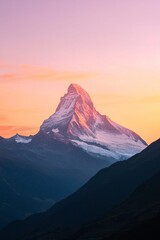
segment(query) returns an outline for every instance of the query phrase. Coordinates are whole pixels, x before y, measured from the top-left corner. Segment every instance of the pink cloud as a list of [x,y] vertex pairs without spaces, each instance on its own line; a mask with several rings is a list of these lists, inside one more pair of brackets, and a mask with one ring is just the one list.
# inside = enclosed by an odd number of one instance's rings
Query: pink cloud
[[93,73],[85,72],[64,71],[57,71],[49,68],[41,67],[26,65],[23,65],[13,68],[13,66],[9,68],[4,66],[0,66],[4,73],[2,74],[0,74],[0,80],[52,80],[50,81],[59,80],[66,80],[70,81],[75,80],[81,80],[91,78],[89,77],[93,76]]

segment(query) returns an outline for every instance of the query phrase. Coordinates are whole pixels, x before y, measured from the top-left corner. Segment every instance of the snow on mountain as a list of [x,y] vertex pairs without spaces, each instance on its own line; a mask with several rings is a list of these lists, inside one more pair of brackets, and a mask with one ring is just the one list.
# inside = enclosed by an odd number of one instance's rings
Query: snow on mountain
[[[101,156],[105,157],[106,156],[111,157],[117,160],[124,160],[143,150],[143,149],[147,146],[140,141],[141,140],[136,141],[131,138],[131,139],[126,135],[125,134],[121,134],[117,135],[118,134],[107,133],[102,131],[98,131],[96,134],[96,138],[85,137],[81,137],[80,140],[72,140],[72,144],[78,145],[89,153],[91,154],[93,153],[97,153],[97,156]],[[92,147],[96,145],[96,149]]]
[[53,137],[60,140],[64,139],[81,148],[91,154],[101,157],[110,157],[117,160],[123,160],[128,158],[144,149],[147,145],[145,141],[138,135],[132,131],[112,121],[108,116],[102,115],[96,110],[90,97],[86,91],[76,84],[71,84],[68,89],[68,92],[62,97],[58,106],[54,114],[44,121],[40,128],[40,130],[46,133],[52,133]]
[[68,93],[63,96],[65,97],[62,97],[60,102],[56,110],[55,114],[51,115],[47,120],[45,120],[41,127],[41,130],[45,131],[49,131],[53,129],[59,129],[59,132],[63,133],[62,134],[62,135],[71,136],[76,138],[81,135],[94,136],[92,124],[95,120],[97,116],[97,113],[93,106],[93,104],[91,100],[89,95],[79,86],[75,84],[71,84],[69,88],[68,89]]
[[26,144],[32,141],[32,137],[30,135],[29,137],[20,135],[18,134],[16,134],[16,135],[8,139],[10,141],[14,141],[18,143],[25,143]]

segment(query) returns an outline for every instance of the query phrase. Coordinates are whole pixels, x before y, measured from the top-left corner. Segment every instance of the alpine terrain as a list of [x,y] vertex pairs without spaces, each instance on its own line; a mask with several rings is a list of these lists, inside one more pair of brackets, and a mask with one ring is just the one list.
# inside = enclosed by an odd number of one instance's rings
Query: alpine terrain
[[75,84],[70,84],[68,91],[61,99],[55,113],[45,120],[41,126],[39,132],[35,135],[26,137],[18,134],[8,139],[0,137],[0,223],[1,227],[13,220],[25,218],[33,213],[39,212],[45,210],[56,202],[64,198],[75,191],[79,188],[101,169],[108,166],[117,161],[124,160],[144,149],[147,145],[143,139],[134,132],[115,123],[106,116],[101,115],[94,107],[93,103],[88,93],[79,86]]
[[55,113],[48,118],[48,119],[44,121],[40,128],[40,130],[48,134],[52,134],[53,139],[58,139],[64,141],[70,141],[74,145],[79,147],[90,154],[96,156],[104,157],[108,157],[112,158],[113,162],[119,160],[123,160],[128,158],[144,149],[147,145],[145,141],[142,138],[132,131],[112,121],[108,116],[102,115],[96,110],[90,97],[86,91],[76,84],[71,84],[68,89],[68,92],[62,97],[58,106]]
[[159,192],[160,180],[160,139],[150,145],[140,153],[125,161],[118,162],[109,167],[105,168],[100,171],[83,186],[77,191],[65,199],[57,203],[45,212],[31,216],[22,221],[16,221],[10,224],[0,232],[0,238],[4,240],[64,240],[105,240],[152,239],[159,240],[160,234],[159,224],[160,214],[160,196]]

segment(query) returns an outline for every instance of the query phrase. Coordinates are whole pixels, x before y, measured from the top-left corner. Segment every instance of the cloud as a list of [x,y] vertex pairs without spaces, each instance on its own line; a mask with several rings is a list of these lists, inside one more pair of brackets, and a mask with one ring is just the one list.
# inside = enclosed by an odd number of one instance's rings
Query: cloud
[[0,79],[1,81],[6,80],[10,81],[25,80],[39,80],[37,81],[44,80],[51,80],[49,81],[60,80],[68,81],[77,80],[81,80],[90,78],[93,74],[88,72],[84,72],[64,71],[57,71],[50,68],[43,67],[39,67],[27,65],[23,65],[16,67],[10,66],[12,67],[0,65]]
[[12,80],[13,78],[13,80],[18,77],[17,74],[0,74],[0,80]]

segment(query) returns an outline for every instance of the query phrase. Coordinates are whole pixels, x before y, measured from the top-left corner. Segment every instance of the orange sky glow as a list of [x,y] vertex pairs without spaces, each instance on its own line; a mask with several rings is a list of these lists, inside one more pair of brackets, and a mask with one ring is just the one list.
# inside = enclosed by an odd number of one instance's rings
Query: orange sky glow
[[13,5],[10,0],[2,0],[0,4],[1,21],[0,26],[1,31],[0,48],[1,53],[0,60],[0,136],[9,137],[17,133],[24,135],[35,134],[44,120],[50,116],[55,110],[61,97],[66,93],[68,86],[72,83],[76,83],[82,86],[90,95],[96,108],[100,113],[105,114],[118,123],[133,130],[149,143],[160,137],[160,31],[160,17],[159,13],[160,3],[155,0],[129,1],[125,0],[119,1],[92,0],[78,1],[72,0],[52,1],[46,0],[24,1],[16,0]]

